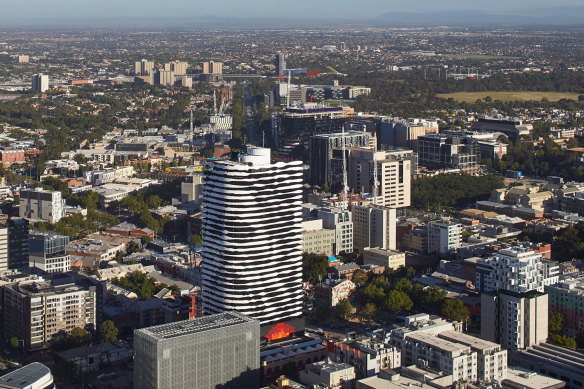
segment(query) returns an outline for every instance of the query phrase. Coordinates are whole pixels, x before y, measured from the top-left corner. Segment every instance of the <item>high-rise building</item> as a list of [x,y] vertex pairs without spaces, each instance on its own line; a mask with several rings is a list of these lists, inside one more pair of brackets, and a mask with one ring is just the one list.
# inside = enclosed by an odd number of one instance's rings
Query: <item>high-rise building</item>
[[411,200],[411,179],[416,169],[415,154],[410,150],[401,150],[379,151],[354,148],[349,151],[348,170],[348,179],[349,187],[358,193],[373,193],[375,186],[375,164],[377,164],[377,198],[378,204],[393,208],[401,208],[410,206]]
[[4,335],[7,339],[13,337],[23,341],[26,349],[38,349],[47,347],[54,335],[61,331],[68,333],[77,327],[83,328],[87,325],[98,326],[98,297],[100,293],[95,285],[89,286],[78,283],[71,277],[66,277],[56,280],[43,281],[35,280],[18,282],[2,285],[2,310]]
[[203,248],[202,281],[204,309],[207,314],[233,310],[260,321],[262,325],[280,322],[290,318],[297,318],[302,316],[302,273],[301,269],[302,239],[301,235],[302,219],[302,162],[271,163],[271,150],[264,148],[248,147],[247,154],[240,154],[238,161],[207,161],[204,166],[203,213]]
[[418,137],[418,153],[420,165],[436,169],[459,169],[461,172],[469,174],[477,174],[480,161],[480,154],[478,140],[463,135],[451,134],[429,134]]
[[184,76],[187,74],[188,62],[178,61],[179,60],[163,64],[163,69],[166,71],[172,71],[177,76]]
[[491,292],[499,290],[505,290],[520,293],[534,291],[544,292],[544,286],[556,284],[559,280],[559,266],[554,262],[548,260],[544,260],[541,255],[528,248],[520,246],[516,246],[497,251],[490,257],[482,259],[476,263],[476,287],[481,292]]
[[539,293],[534,291],[526,293],[518,293],[502,290],[497,293],[481,293],[481,338],[488,341],[500,343],[502,347],[511,350],[520,350],[546,341],[548,334],[548,295]]
[[66,247],[69,243],[69,237],[51,232],[35,231],[29,232],[29,259],[30,267],[36,267],[50,273],[66,272],[70,270],[70,257],[65,251]]
[[154,68],[154,62],[143,59],[143,60],[135,62],[134,71],[136,75],[146,76],[147,75],[151,75],[152,72]]
[[160,71],[154,71],[153,74],[154,84],[157,84],[165,86],[173,86],[176,80],[174,71],[158,70]]
[[428,253],[434,253],[445,254],[453,251],[461,245],[462,241],[462,227],[460,224],[443,220],[436,221],[428,222]]
[[8,270],[9,266],[9,233],[8,220],[4,215],[0,220],[0,271]]
[[[315,135],[310,138],[309,156],[310,160],[310,176],[311,184],[323,186],[327,185],[332,193],[338,193],[342,188],[342,163],[337,163],[339,159],[333,159],[333,150],[340,150],[342,160],[343,133],[333,133],[331,134],[325,134]],[[370,133],[366,132],[349,131],[344,134],[345,149],[356,147],[368,147],[372,137]]]
[[36,220],[44,220],[55,223],[65,216],[65,202],[60,191],[50,191],[39,188],[33,189],[20,190],[20,198],[19,217]]
[[342,126],[346,120],[346,108],[342,107],[314,107],[307,105],[301,108],[290,108],[278,113],[274,113],[271,118],[272,123],[272,136],[278,148],[278,151],[281,156],[291,156],[295,159],[299,159],[308,160],[308,153],[310,137],[314,135],[341,132]]
[[168,324],[135,330],[134,335],[134,388],[145,389],[187,388],[209,389],[222,388],[228,389],[253,388],[259,387],[260,349],[260,329],[259,322],[235,312],[226,312],[222,313]]
[[204,74],[219,74],[217,75],[223,74],[223,63],[221,62],[209,61],[208,62],[204,62],[202,65]]
[[29,224],[28,220],[20,218],[12,218],[8,220],[8,233],[9,237],[8,250],[8,269],[21,269],[29,266]]
[[275,72],[276,76],[280,76],[284,75],[284,70],[288,69],[287,68],[286,63],[286,55],[282,53],[278,53],[276,54],[275,63]]
[[373,205],[352,204],[351,208],[354,234],[353,248],[360,251],[367,247],[396,250],[396,209],[383,206]]
[[353,226],[352,215],[349,210],[338,208],[323,208],[318,211],[318,218],[322,219],[324,227],[335,231],[335,239],[334,254],[337,255],[342,252],[347,253],[353,252]]
[[49,88],[49,76],[41,73],[37,74],[34,74],[32,78],[32,89],[33,91],[37,91],[42,93],[46,92]]
[[405,148],[417,151],[417,140],[419,136],[435,133],[439,132],[438,121],[435,119],[425,119],[413,118],[405,119],[390,117],[381,117],[379,131],[380,144],[392,147],[396,147]]

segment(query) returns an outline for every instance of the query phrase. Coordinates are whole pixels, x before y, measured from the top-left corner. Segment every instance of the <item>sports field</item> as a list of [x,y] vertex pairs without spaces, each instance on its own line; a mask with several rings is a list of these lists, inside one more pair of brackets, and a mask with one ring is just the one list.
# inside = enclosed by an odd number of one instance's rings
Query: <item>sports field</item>
[[459,92],[444,94],[438,94],[437,96],[445,99],[452,98],[459,102],[463,102],[472,103],[479,99],[483,99],[489,95],[493,101],[497,100],[506,101],[528,101],[532,100],[539,101],[546,97],[549,101],[557,101],[561,99],[567,99],[578,100],[579,93],[563,92],[551,92],[529,91],[504,91],[490,92]]

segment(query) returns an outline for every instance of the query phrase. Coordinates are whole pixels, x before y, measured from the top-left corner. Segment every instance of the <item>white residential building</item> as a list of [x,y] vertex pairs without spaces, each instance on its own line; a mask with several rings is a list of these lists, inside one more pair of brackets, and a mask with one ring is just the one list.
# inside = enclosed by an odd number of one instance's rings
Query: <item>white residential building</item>
[[334,254],[336,255],[342,252],[348,253],[353,252],[353,226],[352,215],[350,211],[337,208],[322,208],[317,211],[318,218],[322,219],[324,228],[335,230],[335,245]]
[[43,220],[55,223],[65,216],[65,202],[60,191],[50,191],[40,188],[20,190],[20,200],[19,215],[20,217],[34,220]]
[[476,273],[476,285],[478,290],[482,292],[490,292],[500,290],[505,290],[520,293],[536,290],[543,293],[545,286],[553,285],[559,281],[559,266],[553,262],[543,259],[541,254],[536,253],[532,250],[521,246],[514,246],[514,247],[503,249],[493,254],[491,257],[485,258],[477,262]]
[[354,387],[355,375],[355,369],[353,366],[343,363],[338,363],[323,361],[319,362],[316,362],[306,365],[305,369],[299,372],[300,383],[311,386],[319,385],[324,388],[337,389],[349,389]]
[[462,227],[460,224],[442,220],[437,221],[428,222],[428,253],[432,253],[435,252],[441,254],[445,254],[453,251],[461,245],[462,241]]
[[247,154],[239,154],[239,161],[210,161],[205,163],[203,170],[205,184],[203,191],[203,242],[202,281],[204,308],[206,314],[232,310],[261,321],[262,326],[302,316],[302,170],[301,161],[271,163],[271,149],[248,147]]
[[49,76],[41,73],[37,74],[34,74],[32,78],[32,90],[35,91],[43,93],[47,91],[49,88]]

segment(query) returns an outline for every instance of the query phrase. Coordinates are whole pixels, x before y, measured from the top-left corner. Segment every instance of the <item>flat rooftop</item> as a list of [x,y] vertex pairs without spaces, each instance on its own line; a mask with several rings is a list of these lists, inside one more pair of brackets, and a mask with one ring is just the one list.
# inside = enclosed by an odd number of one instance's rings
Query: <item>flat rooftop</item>
[[438,336],[442,338],[453,342],[458,343],[469,346],[474,349],[481,350],[490,350],[496,348],[500,349],[500,345],[496,343],[488,341],[466,334],[456,331],[445,331],[438,334]]
[[565,385],[564,381],[545,376],[522,368],[513,366],[514,367],[508,367],[507,372],[507,377],[503,381],[504,386],[507,384],[512,383],[514,387],[520,387],[532,389],[544,389],[552,387],[561,387]]
[[429,345],[444,352],[448,352],[465,351],[470,347],[459,343],[455,343],[432,335],[421,333],[415,332],[407,335],[407,338],[421,342]]
[[47,381],[47,383],[52,382],[51,370],[43,364],[36,362],[34,362],[5,375],[0,378],[0,388],[22,389],[34,387],[40,381]]
[[169,339],[181,336],[186,335],[204,332],[236,325],[246,323],[256,322],[256,320],[247,317],[241,314],[234,312],[223,312],[223,313],[197,318],[193,320],[187,320],[150,327],[136,330],[136,333],[142,333],[160,340]]

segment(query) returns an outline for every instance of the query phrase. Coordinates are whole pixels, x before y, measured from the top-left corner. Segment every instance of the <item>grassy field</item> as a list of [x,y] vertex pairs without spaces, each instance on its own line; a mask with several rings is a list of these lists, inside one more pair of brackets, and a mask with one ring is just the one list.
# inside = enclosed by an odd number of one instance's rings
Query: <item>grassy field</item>
[[539,101],[546,97],[549,101],[557,101],[561,99],[567,99],[578,100],[579,93],[563,92],[550,92],[528,91],[509,91],[499,92],[486,92],[460,92],[445,94],[438,94],[437,96],[445,99],[452,98],[459,102],[463,102],[472,103],[479,99],[483,99],[487,96],[490,96],[493,101],[497,100],[506,101],[528,101],[532,100]]

